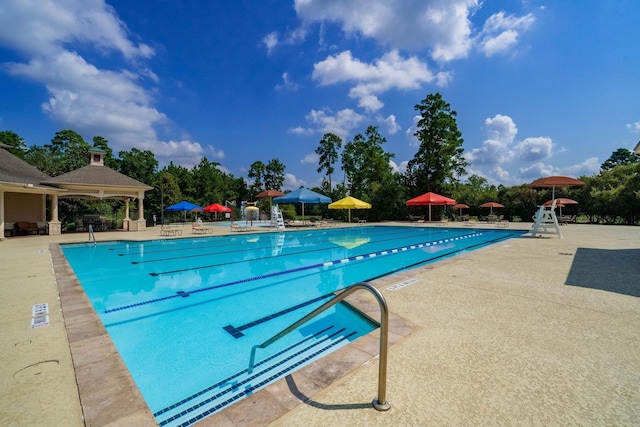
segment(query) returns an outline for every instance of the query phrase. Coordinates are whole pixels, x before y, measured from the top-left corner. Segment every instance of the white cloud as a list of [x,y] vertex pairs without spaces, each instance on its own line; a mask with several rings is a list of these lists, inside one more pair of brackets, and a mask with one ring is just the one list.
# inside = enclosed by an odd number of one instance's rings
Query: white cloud
[[479,48],[485,55],[489,57],[499,53],[507,51],[513,48],[517,43],[519,35],[528,29],[535,22],[535,17],[531,14],[520,17],[516,17],[512,15],[505,16],[504,10],[493,15],[486,20],[482,31],[479,37]]
[[157,157],[171,160],[175,163],[187,167],[193,167],[199,163],[203,155],[203,151],[202,147],[199,143],[186,140],[177,141],[171,140],[167,142],[153,143],[151,147],[146,144],[142,144],[143,149],[151,149]]
[[294,82],[291,81],[288,72],[284,72],[282,75],[282,80],[284,81],[280,84],[277,84],[275,87],[276,90],[280,90],[297,91],[298,89],[298,85]]
[[272,32],[265,36],[262,41],[265,45],[267,49],[267,53],[270,55],[275,48],[278,44],[279,40],[278,41],[278,36],[276,32]]
[[334,116],[331,110],[327,109],[322,110],[312,110],[306,117],[307,121],[315,125],[321,134],[329,133],[333,133],[344,139],[350,134],[351,130],[357,127],[366,118],[351,109],[345,109],[338,111]]
[[380,110],[384,105],[375,95],[367,95],[359,99],[358,106],[364,109],[368,112],[372,112]]
[[562,175],[577,176],[575,177],[584,176],[591,176],[600,172],[601,168],[601,163],[597,157],[591,157],[580,163],[561,169]]
[[357,33],[375,39],[379,44],[389,46],[394,49],[430,50],[435,60],[449,60],[466,56],[471,46],[471,24],[468,18],[470,13],[478,6],[478,0],[398,0],[391,2],[384,0],[371,0],[364,2],[337,0],[295,0],[295,9],[299,17],[306,22],[334,22],[339,24],[344,32],[348,34]]
[[300,180],[294,175],[290,173],[285,173],[284,179],[283,189],[290,190],[296,190],[302,186],[306,186],[306,182],[304,180]]
[[502,11],[492,15],[485,21],[480,32],[474,31],[474,25],[470,20],[486,3],[480,0],[396,0],[392,2],[385,0],[353,1],[340,0],[295,0],[295,10],[305,26],[315,22],[337,24],[347,36],[362,36],[373,39],[380,45],[395,49],[418,51],[428,51],[432,59],[441,62],[446,62],[466,57],[475,46],[487,56],[511,49],[517,44],[519,36],[533,24],[535,17],[531,13],[523,16],[507,15]]
[[532,138],[527,138],[515,145],[515,157],[519,160],[527,162],[537,161],[547,159],[551,157],[553,148],[553,144],[551,138],[547,137],[536,137]]
[[[102,0],[5,0],[0,10],[0,44],[18,52],[25,62],[4,63],[3,68],[10,75],[27,79],[45,86],[50,98],[41,104],[43,112],[62,127],[73,129],[88,139],[97,136],[105,137],[114,151],[128,150],[134,147],[153,151],[161,163],[171,160],[179,164],[197,165],[204,151],[201,145],[185,138],[166,142],[159,140],[155,127],[169,124],[168,118],[154,107],[153,88],[147,88],[142,84],[157,83],[161,80],[143,61],[154,55],[154,50],[146,44],[132,41],[128,28],[118,17],[114,9]],[[100,55],[101,67],[88,61],[80,52],[85,51]],[[214,157],[223,158],[224,152],[211,148],[210,152]]]
[[483,143],[481,147],[473,149],[465,156],[468,161],[474,165],[496,166],[505,162],[513,159],[514,155],[512,144],[517,133],[517,128],[512,119],[508,116],[498,114],[493,118],[489,118],[485,120],[486,129],[485,131],[488,137]]
[[640,132],[640,121],[630,124],[626,124],[626,128],[632,131],[639,132]]
[[87,43],[106,51],[118,51],[126,58],[147,58],[153,56],[154,50],[145,44],[132,42],[129,38],[129,31],[124,23],[117,16],[113,8],[102,0],[66,0],[62,2],[55,0],[4,0],[0,14],[0,43],[13,48],[29,56],[47,57],[62,50],[63,46],[77,42]]
[[407,90],[419,89],[423,83],[446,83],[449,79],[449,74],[445,72],[435,74],[430,71],[427,65],[416,57],[402,58],[396,50],[387,53],[369,65],[353,57],[351,51],[345,51],[329,57],[315,64],[312,78],[324,86],[342,83],[353,83],[348,96],[360,100],[361,105],[374,110],[380,109],[382,105],[374,95],[383,93],[392,89]]
[[225,155],[224,151],[220,149],[216,149],[215,147],[211,145],[207,145],[205,151],[209,158],[209,160],[214,159],[224,159]]
[[293,134],[306,135],[310,135],[314,133],[314,130],[309,128],[304,128],[300,126],[296,126],[298,127],[291,128],[287,130],[287,133]]
[[319,155],[315,153],[310,153],[305,156],[303,160],[301,160],[301,163],[306,164],[315,164],[317,165],[319,161]]
[[399,165],[394,162],[394,161],[390,159],[389,164],[391,168],[394,173],[404,174],[406,172],[407,164],[408,166],[408,161],[404,161],[399,164]]
[[[485,133],[487,137],[479,148],[474,148],[465,154],[465,158],[470,164],[467,173],[485,177],[492,183],[508,185],[518,185],[542,176],[567,173],[544,162],[556,155],[555,145],[550,137],[529,137],[519,141],[517,139],[518,128],[512,118],[506,115],[498,114],[494,117],[485,119]],[[589,166],[583,165],[583,170]]]
[[420,142],[416,136],[413,134],[416,132],[418,123],[420,121],[421,117],[420,115],[417,115],[413,117],[413,125],[408,128],[405,133],[409,146],[414,147],[418,147],[420,146]]
[[389,134],[393,135],[400,131],[401,127],[397,123],[395,115],[391,114],[393,115],[389,115],[386,119],[381,117],[377,119],[384,123],[387,127]]

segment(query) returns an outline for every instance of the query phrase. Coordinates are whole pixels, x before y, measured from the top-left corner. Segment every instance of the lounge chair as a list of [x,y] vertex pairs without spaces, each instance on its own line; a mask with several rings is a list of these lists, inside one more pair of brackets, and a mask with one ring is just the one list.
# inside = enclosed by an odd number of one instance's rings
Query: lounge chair
[[173,228],[172,227],[167,225],[168,226],[161,226],[161,236],[180,236],[182,235],[182,231],[181,229]]
[[232,231],[242,232],[243,231],[251,231],[251,226],[246,224],[244,225],[236,224],[232,223],[230,226]]
[[192,233],[195,234],[212,234],[213,232],[213,228],[209,227],[205,227],[201,225],[193,225],[192,228]]

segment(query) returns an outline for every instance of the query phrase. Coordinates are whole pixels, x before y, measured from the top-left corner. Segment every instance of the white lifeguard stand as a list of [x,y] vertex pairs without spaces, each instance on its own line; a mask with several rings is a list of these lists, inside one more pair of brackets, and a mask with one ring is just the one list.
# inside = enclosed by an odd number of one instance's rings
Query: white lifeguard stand
[[281,231],[285,230],[285,226],[282,213],[277,205],[273,205],[271,208],[271,213],[270,228]]
[[562,238],[558,221],[555,213],[556,203],[555,198],[550,206],[540,206],[534,217],[534,221],[530,233],[532,237],[536,237],[537,235],[550,234],[557,234],[559,238]]

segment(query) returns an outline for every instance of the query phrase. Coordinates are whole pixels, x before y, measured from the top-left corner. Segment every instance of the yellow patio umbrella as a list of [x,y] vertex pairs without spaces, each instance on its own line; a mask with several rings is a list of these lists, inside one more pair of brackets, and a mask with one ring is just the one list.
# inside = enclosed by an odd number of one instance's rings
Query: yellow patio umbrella
[[329,209],[348,209],[348,222],[351,222],[351,214],[350,216],[351,209],[371,209],[371,204],[360,200],[350,196],[344,198],[330,204],[328,206]]

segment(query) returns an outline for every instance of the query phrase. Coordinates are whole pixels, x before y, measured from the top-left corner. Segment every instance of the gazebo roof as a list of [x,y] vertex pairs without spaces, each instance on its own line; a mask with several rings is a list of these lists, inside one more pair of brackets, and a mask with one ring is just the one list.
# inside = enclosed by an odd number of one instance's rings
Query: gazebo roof
[[79,185],[84,186],[117,187],[137,188],[143,190],[150,190],[154,188],[118,172],[105,166],[97,165],[89,165],[79,169],[48,179],[42,183],[47,185],[58,186],[70,185],[75,186]]
[[[35,186],[50,178],[50,176],[12,154],[8,151],[4,149],[0,149],[0,182],[31,185]],[[2,144],[2,148],[8,148],[8,146]]]

